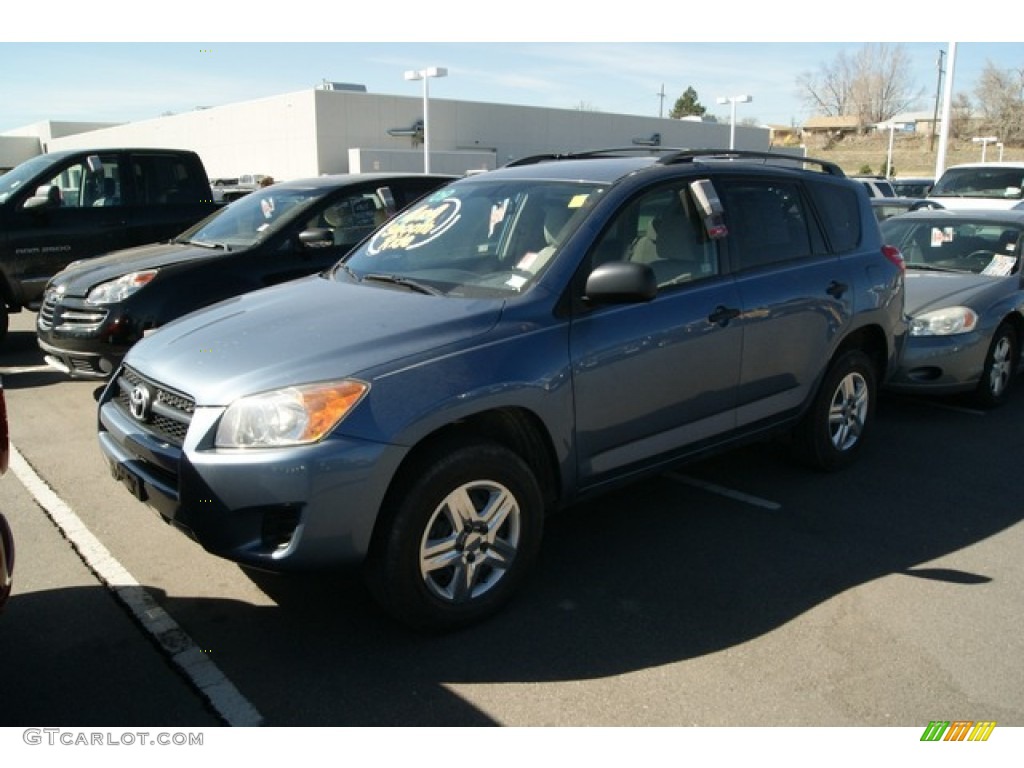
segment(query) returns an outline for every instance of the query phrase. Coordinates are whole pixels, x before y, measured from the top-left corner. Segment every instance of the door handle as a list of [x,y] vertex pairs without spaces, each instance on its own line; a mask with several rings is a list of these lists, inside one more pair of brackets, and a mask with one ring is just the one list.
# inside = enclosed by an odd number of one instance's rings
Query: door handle
[[730,308],[720,305],[708,316],[708,321],[713,324],[724,326],[728,324],[730,320],[734,319],[740,315],[741,311],[735,308]]
[[837,299],[841,298],[848,289],[848,285],[844,283],[832,280],[825,292]]

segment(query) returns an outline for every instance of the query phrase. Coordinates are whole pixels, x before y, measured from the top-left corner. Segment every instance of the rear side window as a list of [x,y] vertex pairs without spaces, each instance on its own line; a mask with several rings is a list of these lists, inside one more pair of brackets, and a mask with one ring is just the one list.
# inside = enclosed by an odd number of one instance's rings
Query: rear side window
[[812,254],[809,226],[810,220],[797,184],[785,181],[767,180],[716,180],[715,184],[723,204],[728,232],[728,245],[734,269],[743,270],[805,258]]
[[843,185],[822,183],[812,180],[809,185],[827,231],[832,250],[838,254],[854,250],[860,245],[862,236],[859,200],[855,190]]
[[151,155],[137,155],[132,158],[132,168],[139,202],[145,205],[196,203],[210,201],[210,192],[202,178],[197,178],[195,168],[180,156],[153,154]]

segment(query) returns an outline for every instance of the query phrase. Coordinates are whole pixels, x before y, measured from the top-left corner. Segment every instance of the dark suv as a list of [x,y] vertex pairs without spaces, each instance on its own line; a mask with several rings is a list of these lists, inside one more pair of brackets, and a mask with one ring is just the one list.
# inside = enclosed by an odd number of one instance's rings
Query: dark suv
[[99,441],[116,479],[214,554],[262,568],[285,570],[362,563],[372,591],[393,614],[416,627],[452,627],[475,621],[499,608],[525,578],[539,550],[545,516],[575,501],[738,441],[784,433],[808,462],[824,470],[842,467],[857,457],[871,424],[877,384],[890,373],[903,333],[903,259],[883,243],[865,191],[830,163],[765,154],[707,150],[641,155],[613,151],[535,158],[460,180],[432,194],[379,229],[331,270],[314,277],[248,294],[167,325],[133,348],[99,400]]
[[36,323],[37,341],[50,365],[76,378],[106,378],[114,371],[131,345],[158,327],[193,310],[242,293],[318,272],[327,268],[395,212],[457,177],[444,175],[379,173],[332,175],[274,184],[221,209],[168,242],[145,245],[75,262],[58,273],[47,284]]

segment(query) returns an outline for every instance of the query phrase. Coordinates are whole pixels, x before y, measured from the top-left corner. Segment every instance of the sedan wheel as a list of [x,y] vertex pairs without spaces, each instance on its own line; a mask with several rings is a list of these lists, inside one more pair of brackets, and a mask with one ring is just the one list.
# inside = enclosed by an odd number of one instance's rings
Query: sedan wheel
[[980,407],[991,408],[1003,404],[1007,399],[1012,379],[1017,367],[1018,355],[1018,340],[1016,330],[1006,322],[997,328],[987,354],[981,378],[973,398]]

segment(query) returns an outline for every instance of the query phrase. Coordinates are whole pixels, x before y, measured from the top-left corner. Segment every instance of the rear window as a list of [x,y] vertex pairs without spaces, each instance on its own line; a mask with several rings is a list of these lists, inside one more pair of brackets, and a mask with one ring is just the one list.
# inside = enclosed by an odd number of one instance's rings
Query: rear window
[[831,184],[810,181],[809,186],[824,223],[832,250],[838,254],[854,250],[860,245],[862,237],[859,201],[855,190],[845,185]]

